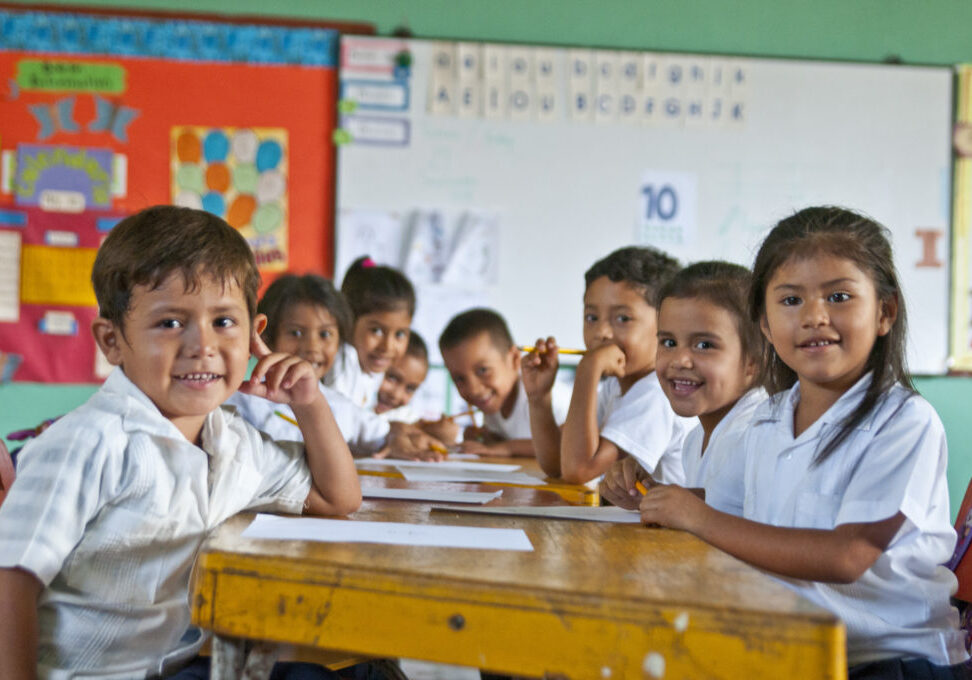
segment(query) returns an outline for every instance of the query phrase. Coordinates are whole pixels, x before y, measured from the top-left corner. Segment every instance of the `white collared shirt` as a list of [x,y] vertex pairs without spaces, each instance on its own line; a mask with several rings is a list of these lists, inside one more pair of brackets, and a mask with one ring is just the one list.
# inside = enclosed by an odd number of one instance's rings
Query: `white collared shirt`
[[712,432],[706,450],[702,451],[704,433],[701,423],[687,434],[683,445],[682,460],[685,472],[685,486],[691,488],[704,488],[706,503],[715,509],[741,517],[743,510],[746,450],[743,441],[753,415],[757,408],[768,396],[763,388],[754,388],[745,393],[722,418]]
[[361,366],[357,351],[352,344],[347,342],[341,344],[332,366],[324,378],[324,384],[342,394],[350,400],[352,404],[362,408],[370,408],[376,402],[378,389],[382,383],[384,374],[374,374],[366,372]]
[[878,522],[901,512],[907,519],[878,560],[855,583],[843,585],[783,578],[784,582],[840,617],[847,627],[848,663],[853,665],[889,657],[923,657],[938,665],[957,664],[967,659],[956,611],[948,601],[956,586],[955,576],[941,564],[950,557],[957,537],[951,525],[946,480],[947,449],[944,429],[936,412],[926,400],[897,384],[880,397],[873,409],[825,461],[812,465],[817,452],[839,429],[841,422],[858,406],[870,382],[870,373],[843,394],[835,404],[803,433],[794,438],[794,411],[799,399],[799,383],[766,401],[755,413],[745,444],[747,452],[744,517],[777,526],[832,530],[841,524]]
[[684,484],[684,471],[681,455],[685,435],[698,422],[697,418],[682,418],[673,411],[661,388],[656,373],[653,371],[633,384],[622,396],[620,383],[616,377],[609,377],[601,383],[598,394],[597,411],[600,436],[610,441],[628,454],[634,456],[656,481],[671,484]]
[[301,445],[274,443],[233,413],[217,408],[206,417],[202,432],[202,448],[193,445],[118,368],[86,403],[61,418],[20,452],[17,479],[0,509],[0,568],[20,567],[36,575],[45,586],[39,602],[38,675],[43,678],[103,677],[136,678],[160,673],[170,661],[192,658],[202,641],[179,642],[191,623],[188,593],[190,571],[197,551],[208,531],[241,510],[260,508],[300,514],[312,483]]
[[[320,389],[330,408],[337,424],[352,453],[356,455],[369,455],[377,452],[387,444],[390,427],[389,423],[370,410],[354,405],[347,397],[333,389],[319,383]],[[278,441],[303,441],[303,435],[299,427],[291,422],[297,419],[289,405],[279,404],[260,397],[237,392],[226,401],[225,405],[234,407],[240,415],[259,430]],[[284,414],[287,418],[280,417],[277,412]]]
[[[517,439],[530,439],[532,435],[528,399],[522,380],[518,378],[516,385],[516,399],[509,417],[504,417],[500,411],[490,414],[483,414],[483,425],[487,430],[508,440]],[[559,425],[563,424],[569,407],[570,397],[570,390],[562,383],[555,381],[551,391],[552,410],[555,422]]]

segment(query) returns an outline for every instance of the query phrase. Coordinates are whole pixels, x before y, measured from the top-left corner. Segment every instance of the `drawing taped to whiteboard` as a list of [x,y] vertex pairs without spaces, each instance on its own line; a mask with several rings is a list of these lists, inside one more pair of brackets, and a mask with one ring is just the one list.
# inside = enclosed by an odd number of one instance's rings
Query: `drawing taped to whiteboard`
[[401,268],[413,283],[418,285],[438,283],[447,264],[449,244],[449,238],[442,214],[434,210],[421,210],[412,212],[408,232],[408,240]]
[[498,279],[498,258],[499,252],[497,218],[493,215],[471,212],[466,212],[460,218],[458,227],[452,240],[452,250],[441,278],[443,284],[476,289],[496,284]]

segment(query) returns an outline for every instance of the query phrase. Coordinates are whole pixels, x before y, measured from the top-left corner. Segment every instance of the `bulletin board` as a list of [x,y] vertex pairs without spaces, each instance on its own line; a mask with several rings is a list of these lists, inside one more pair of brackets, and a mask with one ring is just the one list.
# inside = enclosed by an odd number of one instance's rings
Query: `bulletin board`
[[890,228],[910,318],[909,363],[915,373],[938,374],[948,369],[949,347],[952,73],[950,68],[724,57],[720,56],[348,37],[341,44],[337,250],[336,275],[361,251],[402,267],[421,287],[416,327],[434,342],[448,317],[470,304],[488,304],[503,312],[518,343],[553,334],[563,346],[581,346],[583,272],[597,259],[626,244],[647,244],[662,248],[685,262],[721,257],[750,266],[762,237],[777,220],[808,205],[843,205],[871,216]]
[[0,316],[0,351],[22,357],[16,380],[54,382],[94,382],[104,377],[109,368],[97,351],[88,327],[98,312],[89,279],[96,249],[109,230],[123,217],[150,205],[170,203],[206,209],[227,219],[252,244],[265,284],[285,270],[331,273],[334,169],[332,137],[335,116],[337,31],[314,25],[293,26],[147,16],[122,16],[0,7]]

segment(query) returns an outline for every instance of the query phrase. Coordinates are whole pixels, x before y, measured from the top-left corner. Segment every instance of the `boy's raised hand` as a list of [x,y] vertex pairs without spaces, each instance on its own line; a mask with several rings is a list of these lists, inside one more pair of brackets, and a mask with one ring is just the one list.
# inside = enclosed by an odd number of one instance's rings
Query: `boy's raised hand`
[[538,338],[532,351],[521,360],[521,374],[525,391],[530,400],[536,400],[550,393],[555,382],[559,363],[558,346],[554,337],[550,337],[545,340]]
[[249,379],[241,384],[239,390],[244,393],[262,397],[275,402],[296,405],[308,404],[322,397],[314,368],[307,362],[294,355],[272,352],[255,329],[251,335],[250,351],[252,355],[258,359]]
[[618,460],[608,469],[599,485],[599,492],[602,497],[617,506],[630,510],[638,509],[641,499],[641,495],[634,484],[639,481],[649,489],[657,484],[646,470],[638,463],[636,459],[629,455]]
[[626,365],[625,355],[616,344],[607,344],[588,351],[578,365],[578,370],[582,370],[582,366],[588,370],[594,370],[601,377],[605,376],[624,377]]

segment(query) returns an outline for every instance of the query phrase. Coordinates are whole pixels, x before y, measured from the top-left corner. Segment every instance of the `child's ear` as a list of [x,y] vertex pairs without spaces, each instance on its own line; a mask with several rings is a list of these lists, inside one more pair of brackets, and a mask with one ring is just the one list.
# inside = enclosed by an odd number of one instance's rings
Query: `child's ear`
[[898,310],[898,296],[895,294],[885,300],[881,301],[878,322],[878,335],[883,336],[888,334],[897,318]]
[[268,318],[265,314],[259,313],[254,316],[253,324],[254,332],[258,335],[262,335],[266,328],[268,324]]
[[513,369],[519,374],[520,370],[521,356],[519,349],[516,345],[512,345],[509,350],[510,360],[511,360]]
[[772,339],[765,314],[760,316],[759,327],[763,335],[767,341],[772,345]]
[[116,366],[121,365],[122,357],[121,349],[119,345],[122,340],[121,331],[113,322],[105,318],[99,316],[92,321],[91,330],[95,340],[98,346],[110,364]]

